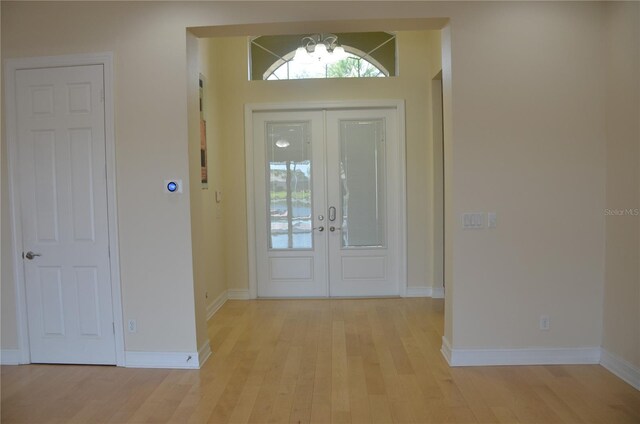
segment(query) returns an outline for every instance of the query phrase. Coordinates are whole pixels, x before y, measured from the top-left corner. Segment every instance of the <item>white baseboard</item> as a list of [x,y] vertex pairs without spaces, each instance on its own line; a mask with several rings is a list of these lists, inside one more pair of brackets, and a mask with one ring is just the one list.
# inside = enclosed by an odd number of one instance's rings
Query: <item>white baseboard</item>
[[199,354],[196,352],[152,352],[130,351],[125,351],[125,367],[132,368],[154,368],[187,369],[198,369],[200,365]]
[[233,300],[246,300],[250,299],[249,293],[249,289],[228,289],[227,293],[228,295],[228,299]]
[[406,293],[404,297],[423,297],[440,298],[444,298],[444,287],[407,287]]
[[432,298],[436,298],[443,299],[445,296],[445,291],[444,287],[433,287],[432,295],[431,296]]
[[601,349],[601,357],[600,364],[608,370],[638,390],[640,390],[640,368],[623,359],[616,355],[611,353],[604,349]]
[[0,352],[0,365],[19,365],[21,362],[21,353],[19,349],[2,349]]
[[216,312],[222,307],[228,298],[228,292],[229,291],[225,290],[212,302],[207,306],[207,321],[211,319]]
[[451,346],[448,340],[447,340],[443,335],[442,340],[441,352],[448,364],[451,366],[451,359],[452,351]]
[[456,349],[451,347],[447,340],[443,338],[443,343],[441,351],[450,366],[480,366],[503,365],[537,365],[560,364],[600,364],[600,347],[570,348],[527,348],[505,349]]
[[200,369],[203,365],[212,354],[212,352],[210,346],[210,341],[206,339],[206,342],[199,348],[198,353],[199,367]]
[[225,304],[227,300],[246,300],[250,299],[249,292],[247,289],[228,289],[223,292],[212,302],[207,306],[207,321],[211,319],[218,310]]

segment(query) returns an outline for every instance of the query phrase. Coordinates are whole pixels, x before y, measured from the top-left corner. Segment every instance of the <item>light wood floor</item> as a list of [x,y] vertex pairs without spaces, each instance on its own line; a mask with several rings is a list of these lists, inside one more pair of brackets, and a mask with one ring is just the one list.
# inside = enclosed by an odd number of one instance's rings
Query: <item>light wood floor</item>
[[449,368],[439,353],[443,326],[443,301],[428,299],[381,299],[369,300],[229,301],[208,324],[214,354],[201,370],[170,370],[126,369],[113,367],[32,365],[1,367],[1,419],[3,423],[184,422],[205,423],[308,423],[350,422],[481,423],[631,422],[640,423],[640,393],[599,366],[546,366]]

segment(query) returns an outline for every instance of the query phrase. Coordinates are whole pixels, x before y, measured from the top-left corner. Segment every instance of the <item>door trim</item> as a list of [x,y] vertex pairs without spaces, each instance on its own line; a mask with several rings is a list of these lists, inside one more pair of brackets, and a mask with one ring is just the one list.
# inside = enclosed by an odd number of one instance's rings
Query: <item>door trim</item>
[[257,252],[255,218],[254,184],[253,113],[260,112],[323,110],[383,108],[396,110],[397,117],[399,160],[398,169],[401,176],[397,184],[399,202],[397,210],[399,235],[398,246],[398,256],[399,260],[398,275],[399,295],[405,298],[407,291],[407,263],[406,188],[406,149],[405,126],[405,100],[391,99],[382,99],[378,100],[309,102],[259,103],[245,104],[245,167],[246,189],[247,219],[247,242],[249,289],[249,299],[257,299]]
[[124,335],[119,252],[116,183],[116,171],[114,111],[113,52],[101,53],[8,59],[5,65],[5,95],[6,137],[8,153],[9,208],[11,227],[13,266],[19,358],[19,364],[27,364],[31,362],[27,320],[26,294],[22,254],[23,250],[20,202],[20,195],[18,186],[17,151],[17,123],[15,78],[17,70],[92,65],[103,65],[104,79],[104,86],[107,206],[111,286],[115,338],[116,366],[125,366],[124,343]]

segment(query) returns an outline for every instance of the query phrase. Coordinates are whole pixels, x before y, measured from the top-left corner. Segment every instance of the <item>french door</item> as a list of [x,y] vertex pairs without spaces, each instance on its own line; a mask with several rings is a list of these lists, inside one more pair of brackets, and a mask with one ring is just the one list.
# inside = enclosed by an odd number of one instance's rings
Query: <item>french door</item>
[[400,241],[399,196],[398,183],[404,176],[400,175],[396,109],[373,108],[363,109],[257,112],[253,114],[254,165],[256,218],[256,262],[259,297],[383,296],[399,294]]

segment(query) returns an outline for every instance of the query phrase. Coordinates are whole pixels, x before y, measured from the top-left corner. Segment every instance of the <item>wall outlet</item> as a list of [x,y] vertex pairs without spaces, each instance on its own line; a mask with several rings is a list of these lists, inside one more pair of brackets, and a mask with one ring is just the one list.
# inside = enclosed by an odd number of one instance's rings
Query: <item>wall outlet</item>
[[136,333],[137,331],[137,325],[136,320],[134,320],[132,319],[128,321],[128,331],[131,333]]
[[539,321],[539,329],[543,331],[548,331],[550,328],[550,319],[548,315],[541,315]]

